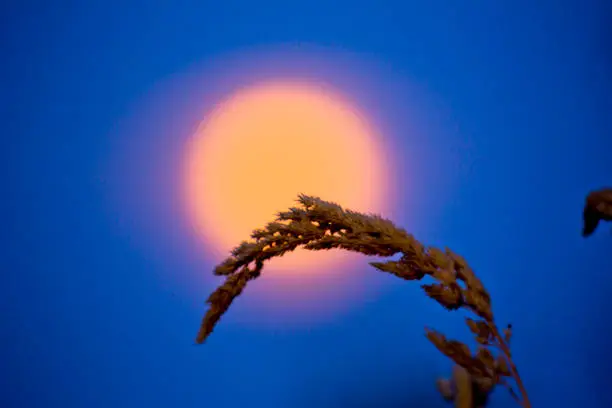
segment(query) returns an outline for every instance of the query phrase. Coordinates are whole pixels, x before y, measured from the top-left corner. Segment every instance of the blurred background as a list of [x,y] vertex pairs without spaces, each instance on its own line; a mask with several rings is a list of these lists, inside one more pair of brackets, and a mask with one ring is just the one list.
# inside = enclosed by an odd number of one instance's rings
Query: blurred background
[[[9,408],[52,407],[347,407],[443,407],[433,381],[450,373],[450,362],[425,340],[423,326],[431,326],[459,340],[471,340],[460,313],[450,314],[422,294],[418,285],[374,272],[361,257],[333,281],[320,279],[294,309],[278,300],[264,306],[256,293],[266,290],[265,274],[237,300],[205,346],[193,345],[208,294],[220,283],[211,270],[226,255],[209,249],[193,235],[176,195],[185,144],[212,105],[229,92],[262,79],[281,77],[308,78],[329,84],[356,103],[375,125],[397,157],[392,167],[393,204],[386,214],[427,245],[448,246],[466,258],[490,290],[499,324],[514,323],[513,352],[534,407],[612,406],[609,386],[612,291],[612,226],[604,223],[590,239],[581,238],[581,211],[588,191],[612,184],[612,3],[601,0],[371,2],[191,1],[23,1],[4,2],[0,9],[0,114],[2,118],[2,230],[1,261],[0,406]],[[511,407],[515,404],[501,388],[493,395],[492,407]]]

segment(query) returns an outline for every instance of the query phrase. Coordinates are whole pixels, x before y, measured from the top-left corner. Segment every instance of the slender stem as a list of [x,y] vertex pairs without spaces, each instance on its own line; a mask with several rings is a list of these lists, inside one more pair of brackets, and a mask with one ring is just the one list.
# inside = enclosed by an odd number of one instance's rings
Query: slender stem
[[521,400],[516,393],[510,384],[504,380],[501,380],[500,384],[506,387],[508,390],[511,396],[519,405],[523,405],[522,401]]
[[500,349],[506,357],[509,367],[511,373],[514,379],[521,394],[522,398],[522,402],[521,404],[523,408],[531,408],[531,404],[525,387],[519,375],[518,370],[511,358],[510,350],[508,345],[500,334],[495,324],[492,323],[490,326],[493,334],[498,343]]

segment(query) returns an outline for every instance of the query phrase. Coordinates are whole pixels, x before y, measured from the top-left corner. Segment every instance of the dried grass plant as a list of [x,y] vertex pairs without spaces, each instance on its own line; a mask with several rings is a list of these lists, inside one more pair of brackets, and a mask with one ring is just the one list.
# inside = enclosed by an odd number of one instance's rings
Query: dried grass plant
[[215,275],[226,276],[226,281],[208,297],[209,308],[202,321],[196,340],[198,344],[203,343],[236,297],[242,293],[248,282],[260,276],[265,262],[301,247],[310,250],[328,250],[336,248],[358,252],[365,255],[388,257],[401,253],[401,259],[384,262],[369,262],[372,266],[380,271],[393,274],[401,279],[419,281],[428,276],[434,283],[422,284],[425,294],[450,311],[462,308],[470,311],[474,318],[466,318],[466,324],[475,337],[478,347],[474,354],[466,344],[448,338],[435,330],[426,328],[426,336],[438,350],[455,362],[451,380],[438,380],[438,387],[445,399],[454,401],[456,407],[465,408],[484,407],[491,392],[497,385],[505,386],[522,408],[531,407],[525,388],[513,361],[510,346],[511,329],[510,324],[500,331],[495,321],[490,296],[480,280],[462,257],[450,251],[424,246],[403,229],[395,226],[392,222],[377,215],[365,214],[344,209],[338,205],[315,197],[300,195],[298,201],[301,207],[278,213],[276,221],[270,223],[264,228],[253,231],[250,241],[243,242],[231,252],[231,256],[214,268]]

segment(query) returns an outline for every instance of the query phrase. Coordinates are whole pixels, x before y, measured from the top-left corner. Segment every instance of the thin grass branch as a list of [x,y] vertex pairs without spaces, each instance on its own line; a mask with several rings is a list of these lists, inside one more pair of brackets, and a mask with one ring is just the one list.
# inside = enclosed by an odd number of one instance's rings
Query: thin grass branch
[[[207,339],[222,316],[229,308],[234,299],[242,293],[249,281],[258,278],[261,274],[265,261],[281,256],[300,247],[310,250],[342,249],[372,256],[385,257],[401,254],[400,260],[369,263],[379,271],[392,274],[404,280],[419,281],[427,276],[433,283],[420,285],[426,294],[448,310],[466,309],[475,316],[466,320],[467,325],[479,345],[474,354],[466,344],[448,339],[442,334],[432,329],[426,329],[426,336],[440,351],[454,361],[456,365],[466,372],[475,390],[455,390],[455,396],[468,395],[471,402],[476,395],[482,396],[476,406],[483,406],[487,397],[496,385],[507,384],[507,379],[514,379],[520,394],[517,398],[522,407],[531,408],[528,396],[511,356],[509,343],[511,334],[511,326],[506,327],[502,336],[495,323],[489,294],[480,280],[462,257],[448,249],[442,250],[432,247],[426,247],[403,229],[396,226],[390,221],[374,214],[364,214],[345,209],[334,203],[324,201],[315,197],[300,195],[298,201],[300,206],[278,214],[276,220],[265,227],[254,231],[250,241],[243,242],[233,250],[230,256],[214,269],[215,275],[226,276],[225,283],[208,297],[209,308],[204,317],[195,342],[201,344]],[[457,406],[464,407],[465,401],[455,400]],[[491,350],[498,350],[497,356]]]

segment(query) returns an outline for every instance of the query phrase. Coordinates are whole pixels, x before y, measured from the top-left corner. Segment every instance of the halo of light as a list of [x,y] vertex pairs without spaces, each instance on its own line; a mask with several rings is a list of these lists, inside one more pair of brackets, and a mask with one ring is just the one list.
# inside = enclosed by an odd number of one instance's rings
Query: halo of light
[[[203,299],[223,281],[211,271],[245,235],[225,248],[210,233],[197,226],[186,192],[186,163],[197,132],[229,98],[257,84],[280,82],[306,85],[341,100],[370,125],[375,143],[383,160],[379,164],[388,177],[382,187],[381,214],[417,233],[426,226],[431,230],[437,207],[449,193],[448,174],[441,178],[437,163],[452,160],[439,149],[444,121],[430,115],[431,107],[439,108],[439,103],[406,74],[371,56],[331,47],[300,43],[271,45],[242,49],[216,55],[157,81],[133,104],[109,135],[107,154],[102,162],[104,196],[116,232],[151,263],[146,270],[174,293],[189,300],[197,315],[201,312]],[[275,330],[310,327],[331,322],[379,296],[396,281],[373,271],[364,256],[339,250],[313,252],[312,267],[293,273],[282,267],[291,257],[267,263],[262,277],[250,283],[246,295],[239,298],[237,304],[225,318],[227,327],[233,321],[256,330],[271,327]],[[368,210],[353,203],[337,200],[343,206],[358,210]],[[290,204],[274,205],[274,213],[294,204],[292,195]],[[430,197],[420,208],[413,197]]]
[[[260,83],[240,90],[221,101],[202,123],[186,149],[185,172],[186,202],[196,230],[210,248],[228,254],[230,249],[249,237],[253,229],[263,227],[274,218],[275,213],[295,205],[295,199],[299,193],[318,196],[356,210],[368,212],[380,212],[388,198],[386,187],[385,154],[378,142],[379,136],[363,115],[348,101],[337,93],[318,84],[285,80]],[[300,249],[270,262],[266,270],[281,271],[288,277],[325,271],[346,261],[348,256],[340,251],[317,253]]]

